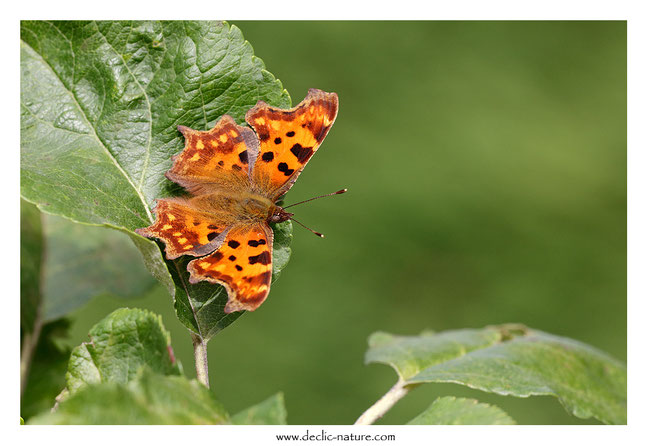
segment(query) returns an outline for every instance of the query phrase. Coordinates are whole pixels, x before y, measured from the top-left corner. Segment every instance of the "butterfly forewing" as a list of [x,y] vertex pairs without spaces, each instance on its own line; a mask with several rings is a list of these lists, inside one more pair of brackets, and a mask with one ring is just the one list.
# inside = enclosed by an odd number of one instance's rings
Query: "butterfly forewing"
[[270,198],[275,200],[286,192],[297,178],[306,164],[317,150],[327,134],[337,115],[338,107],[338,96],[334,93],[327,93],[319,90],[311,89],[305,99],[294,108],[287,110],[277,109],[261,101],[246,114],[246,120],[255,130],[259,139],[259,151],[252,173],[253,186]]
[[194,194],[198,194],[218,190],[237,190],[250,189],[249,178],[250,162],[254,161],[258,152],[258,141],[253,131],[246,127],[238,126],[230,116],[224,115],[217,123],[213,129],[208,131],[198,131],[182,126],[178,127],[185,137],[185,148],[175,159],[172,168],[165,174],[169,179],[181,185]]

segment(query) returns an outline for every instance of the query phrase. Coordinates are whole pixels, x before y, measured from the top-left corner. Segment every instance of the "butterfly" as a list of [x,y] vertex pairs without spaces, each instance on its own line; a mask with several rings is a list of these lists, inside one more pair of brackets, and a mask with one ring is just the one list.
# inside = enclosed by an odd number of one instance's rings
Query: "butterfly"
[[338,95],[311,88],[304,100],[292,109],[278,109],[260,101],[246,113],[245,120],[250,127],[237,125],[232,117],[224,114],[210,131],[197,131],[184,126],[177,127],[185,139],[185,146],[182,152],[172,158],[174,164],[166,174],[168,179],[182,186],[189,192],[189,197],[158,199],[154,210],[156,220],[151,226],[135,230],[140,235],[161,240],[165,245],[166,258],[171,260],[187,254],[196,257],[187,266],[191,283],[206,281],[223,285],[229,295],[224,311],[228,313],[245,310],[252,311],[259,307],[268,296],[272,275],[273,232],[269,224],[290,220],[294,215],[276,204],[295,182],[309,160],[318,149],[335,120],[338,112]]

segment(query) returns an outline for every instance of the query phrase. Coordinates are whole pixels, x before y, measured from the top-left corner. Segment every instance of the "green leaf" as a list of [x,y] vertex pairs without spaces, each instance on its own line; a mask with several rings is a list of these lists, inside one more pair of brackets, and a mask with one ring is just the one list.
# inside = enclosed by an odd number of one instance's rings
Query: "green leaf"
[[497,330],[491,329],[479,330],[472,329],[446,331],[438,334],[430,332],[424,333],[419,336],[397,336],[381,332],[376,332],[369,337],[369,349],[365,356],[365,363],[384,363],[393,367],[401,379],[405,380],[410,378],[429,366],[455,358],[473,350],[489,346],[501,340],[501,335]]
[[250,407],[232,416],[232,424],[243,425],[286,425],[287,416],[284,401],[283,393],[278,393],[260,403]]
[[136,379],[128,383],[110,382],[85,387],[74,394],[60,404],[55,412],[46,412],[29,420],[29,424],[181,424],[223,424],[228,422],[228,414],[208,389],[195,380],[191,380],[178,376],[164,376],[153,373],[145,368]]
[[36,206],[21,199],[21,315],[23,329],[29,331],[33,326],[39,305],[43,306],[40,315],[43,322],[50,322],[75,310],[97,295],[108,294],[123,298],[139,296],[151,288],[155,282],[142,265],[141,256],[128,240],[127,236],[116,231],[110,231],[94,226],[76,224],[66,219],[46,214],[42,215]]
[[41,300],[41,269],[43,242],[41,214],[35,206],[21,199],[20,267],[21,305],[21,333],[26,334],[34,331]]
[[44,228],[47,254],[44,266],[44,320],[49,321],[65,315],[78,308],[97,295],[108,294],[124,298],[141,296],[154,285],[155,281],[143,266],[140,255],[125,234],[119,232],[98,227],[73,223],[66,219],[50,215],[44,215]]
[[151,209],[156,199],[177,193],[179,188],[163,177],[171,165],[171,157],[183,149],[183,140],[176,127],[182,125],[202,130],[211,128],[219,117],[226,113],[242,123],[245,112],[260,99],[279,107],[290,106],[290,98],[279,82],[264,67],[238,29],[220,22],[205,21],[191,22],[39,22],[21,22],[21,193],[45,212],[66,217],[82,223],[112,227],[129,234],[143,254],[146,267],[174,294],[177,315],[187,328],[208,339],[241,315],[224,315],[224,294],[220,285],[190,285],[185,267],[187,259],[166,262],[156,243],[139,237],[133,231],[152,223]]
[[146,310],[121,308],[115,311],[94,326],[89,332],[90,342],[84,343],[73,350],[69,361],[67,377],[67,386],[70,392],[74,393],[84,386],[104,382],[125,384],[133,379],[144,368],[150,369],[154,372],[165,375],[179,375],[180,371],[172,352],[169,335],[163,326],[160,317]]
[[509,425],[516,424],[513,419],[498,407],[482,403],[472,399],[449,397],[442,397],[436,399],[426,410],[407,423],[410,425]]
[[[491,327],[481,330],[461,330],[411,337],[394,336],[382,333],[371,337],[366,362],[380,362],[392,365],[409,386],[432,382],[454,383],[489,392],[520,397],[535,395],[551,395],[557,397],[567,411],[580,418],[594,417],[606,423],[626,424],[626,369],[624,365],[608,355],[580,342],[517,326],[506,325],[499,327]],[[475,341],[480,338],[488,340],[479,347]]]

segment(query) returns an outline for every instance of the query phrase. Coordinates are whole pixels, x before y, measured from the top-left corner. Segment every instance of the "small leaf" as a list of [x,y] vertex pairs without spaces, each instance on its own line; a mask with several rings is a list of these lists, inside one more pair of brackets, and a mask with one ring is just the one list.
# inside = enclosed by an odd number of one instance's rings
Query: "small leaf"
[[60,404],[55,412],[46,412],[29,420],[29,424],[196,424],[223,424],[228,422],[228,414],[208,389],[195,380],[189,380],[180,376],[161,376],[145,368],[138,377],[129,383],[107,382],[85,387],[74,394]]
[[[464,330],[443,332],[436,335],[424,335],[417,337],[400,337],[381,333],[370,339],[370,348],[366,356],[366,362],[380,362],[392,365],[410,386],[431,382],[455,383],[489,392],[526,398],[531,395],[551,395],[557,397],[567,411],[581,418],[594,417],[606,423],[626,424],[626,369],[624,365],[608,355],[580,342],[529,329],[511,329],[511,325],[476,330]],[[476,341],[480,338],[487,341],[480,346]]]
[[516,424],[514,420],[502,410],[498,407],[479,402],[473,399],[449,397],[442,397],[436,399],[427,409],[409,422],[406,424],[413,425],[509,425]]
[[183,324],[206,340],[240,316],[223,314],[225,295],[219,285],[189,285],[185,259],[166,261],[157,244],[135,234],[134,229],[148,226],[152,221],[151,209],[156,199],[178,193],[178,187],[163,176],[171,165],[171,157],[183,150],[183,139],[177,129],[178,124],[202,130],[210,129],[221,115],[228,114],[241,123],[246,111],[260,99],[279,107],[290,106],[290,98],[279,82],[264,67],[238,29],[221,22],[206,21],[122,22],[70,22],[22,21],[21,26],[21,194],[45,212],[88,224],[108,226],[128,233],[142,252],[147,269],[174,294],[176,313]]
[[84,386],[101,382],[126,383],[130,381],[145,367],[157,373],[165,375],[179,375],[180,371],[171,350],[169,334],[164,328],[160,317],[145,310],[123,308],[115,311],[97,324],[90,331],[90,342],[84,343],[73,350],[69,361],[67,377],[67,385],[70,392],[74,393]]
[[260,403],[250,407],[232,416],[232,424],[243,425],[286,425],[287,416],[284,401],[283,393],[278,393]]

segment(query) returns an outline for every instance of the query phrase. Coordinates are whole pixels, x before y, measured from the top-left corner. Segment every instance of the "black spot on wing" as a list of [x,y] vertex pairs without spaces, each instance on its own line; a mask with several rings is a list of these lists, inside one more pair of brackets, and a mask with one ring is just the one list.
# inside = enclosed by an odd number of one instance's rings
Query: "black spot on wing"
[[249,263],[251,265],[258,263],[262,264],[263,265],[267,265],[270,263],[271,259],[270,253],[268,251],[264,251],[258,255],[248,257]]
[[247,164],[248,162],[248,154],[247,150],[245,150],[239,153],[239,157],[240,161],[244,164]]
[[212,232],[207,235],[208,240],[211,241],[219,235],[221,234],[217,232]]
[[300,163],[304,163],[312,156],[313,152],[312,147],[302,147],[299,143],[295,143],[290,150]]
[[228,243],[228,246],[233,249],[235,249],[239,247],[240,245],[240,243],[234,240],[230,240]]
[[289,169],[287,163],[283,162],[278,164],[277,169],[281,172],[283,172],[285,176],[290,176],[294,171],[294,169]]
[[275,138],[274,143],[278,145],[279,144],[281,144],[282,140],[280,137],[276,137],[278,138]]
[[256,247],[260,245],[264,245],[266,244],[266,240],[265,239],[261,239],[259,240],[250,240],[248,241],[248,245],[252,247]]
[[272,161],[274,158],[274,153],[270,151],[263,153],[262,158],[263,161],[268,162]]

